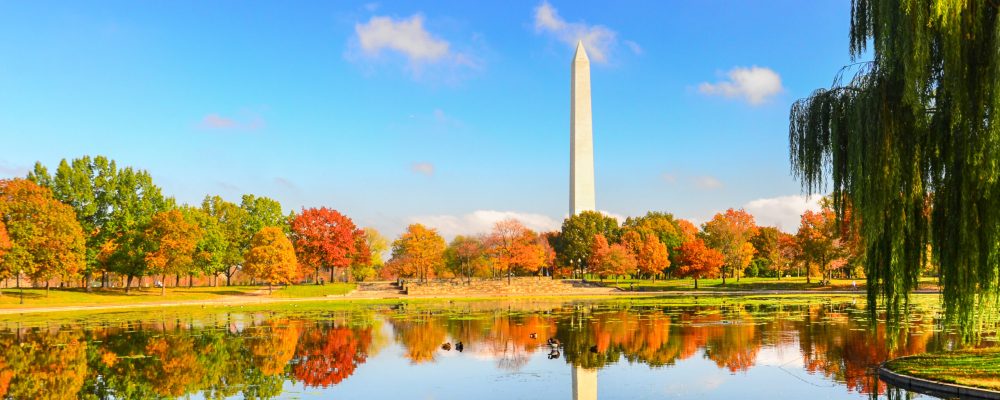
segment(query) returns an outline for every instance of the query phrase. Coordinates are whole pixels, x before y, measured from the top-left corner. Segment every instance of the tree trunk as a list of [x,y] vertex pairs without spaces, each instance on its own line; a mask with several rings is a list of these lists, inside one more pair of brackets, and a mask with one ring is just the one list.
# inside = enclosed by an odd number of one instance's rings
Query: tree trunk
[[[226,273],[226,287],[231,286],[231,273]],[[227,268],[227,272],[229,272],[228,270]]]
[[272,284],[269,280],[268,285],[268,292],[270,296],[272,293]]
[[133,277],[130,273],[127,277],[125,288],[125,293],[128,294],[130,290],[132,279],[133,281]]
[[810,266],[808,262],[806,262],[805,265],[805,273],[807,280],[807,284],[811,283],[810,276]]
[[49,297],[50,282],[47,279],[46,281],[46,286],[45,284],[46,293],[46,297]]
[[189,274],[188,277],[188,287],[189,289],[193,287],[193,275]]
[[335,279],[334,272],[335,274],[335,269],[336,268],[332,267],[330,269],[330,275],[329,282],[332,283],[334,282],[334,277]]
[[92,290],[90,282],[92,277],[92,273],[88,272],[84,277],[85,291],[89,294]]
[[[175,274],[175,288],[179,287],[181,285],[179,284],[181,277],[180,279],[180,274],[178,273],[179,274]],[[164,284],[165,286],[165,281]]]
[[721,275],[722,275],[722,285],[725,285],[726,283],[726,273],[724,269]]
[[21,287],[20,281],[21,275],[20,277],[20,272],[18,272],[16,278],[16,288],[20,289]]
[[698,277],[694,278],[694,287],[697,291],[698,287],[698,278],[696,278]]
[[165,274],[162,274],[161,277],[161,296],[165,296]]

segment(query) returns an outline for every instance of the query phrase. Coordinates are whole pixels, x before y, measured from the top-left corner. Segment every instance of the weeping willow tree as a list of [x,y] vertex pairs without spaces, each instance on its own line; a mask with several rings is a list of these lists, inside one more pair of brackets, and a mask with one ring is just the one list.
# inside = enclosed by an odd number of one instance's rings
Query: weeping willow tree
[[865,248],[869,306],[884,303],[889,321],[905,316],[911,290],[916,289],[921,269],[929,262],[937,263],[946,317],[970,332],[983,317],[989,319],[1000,291],[998,272],[1000,245],[1000,125],[1000,93],[998,0],[852,0],[850,47],[851,60],[871,59],[848,66],[838,73],[831,88],[818,90],[793,104],[790,113],[789,141],[792,170],[809,194],[831,189],[839,216],[859,225]]

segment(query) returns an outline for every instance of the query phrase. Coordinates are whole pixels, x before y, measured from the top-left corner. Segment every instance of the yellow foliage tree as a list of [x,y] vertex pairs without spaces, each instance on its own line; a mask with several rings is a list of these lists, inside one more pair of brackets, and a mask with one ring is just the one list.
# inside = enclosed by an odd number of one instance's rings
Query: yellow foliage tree
[[272,290],[272,285],[276,283],[281,284],[291,284],[299,275],[299,268],[294,249],[291,242],[279,227],[265,227],[253,236],[249,250],[246,254],[243,269],[246,274],[252,278],[268,282],[269,294]]
[[189,271],[194,261],[194,255],[202,233],[198,225],[187,221],[180,210],[175,209],[155,214],[145,232],[146,240],[152,250],[146,254],[145,261],[153,274],[159,273],[162,277],[161,284],[161,295],[165,295],[166,275],[170,273],[179,273]]

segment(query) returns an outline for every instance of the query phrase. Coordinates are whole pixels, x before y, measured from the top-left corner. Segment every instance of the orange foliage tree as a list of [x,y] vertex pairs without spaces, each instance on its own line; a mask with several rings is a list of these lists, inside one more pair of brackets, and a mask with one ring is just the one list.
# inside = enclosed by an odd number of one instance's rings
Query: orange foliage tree
[[698,278],[713,276],[720,273],[720,269],[724,262],[724,257],[722,253],[714,249],[708,247],[702,239],[696,239],[684,243],[680,246],[679,251],[680,264],[677,268],[676,272],[679,277],[694,277],[695,289],[698,289]]
[[509,284],[515,268],[526,273],[535,273],[544,266],[547,258],[546,250],[540,242],[537,234],[524,226],[521,222],[515,219],[506,219],[495,224],[489,238],[490,243],[497,261],[502,270],[506,270]]
[[245,256],[244,272],[252,278],[268,282],[269,294],[272,289],[272,285],[276,283],[283,284],[291,284],[299,275],[299,270],[294,249],[290,241],[279,227],[265,227],[252,237],[250,249]]
[[654,278],[670,266],[669,254],[666,246],[659,240],[658,236],[650,232],[645,232],[645,236],[637,230],[629,230],[622,236],[622,243],[635,257],[637,264],[638,273]]
[[370,254],[363,230],[357,228],[351,219],[335,210],[323,207],[305,209],[291,221],[291,228],[296,251],[301,262],[315,270],[315,281],[319,282],[319,272],[322,267],[329,270],[331,283],[334,279],[336,270],[342,270],[351,266],[352,262],[358,264],[368,263]]
[[434,276],[436,271],[440,270],[444,265],[444,256],[446,245],[445,240],[439,235],[435,229],[428,228],[420,224],[412,224],[407,227],[406,232],[393,242],[391,258],[385,267],[394,275],[401,277],[414,277],[424,281]]
[[185,273],[190,270],[194,262],[194,256],[202,231],[196,223],[188,222],[180,210],[175,209],[155,214],[145,232],[146,241],[150,247],[150,251],[146,253],[145,259],[151,273],[161,275],[161,295],[165,295],[166,275],[173,273]]
[[49,190],[25,179],[0,180],[0,221],[6,228],[8,248],[6,255],[0,259],[0,276],[7,277],[15,275],[19,278],[23,272],[31,277],[34,282],[45,282],[48,289],[50,279],[57,276],[68,278],[76,274],[85,264],[85,238],[72,208],[56,200]]
[[755,252],[752,244],[748,246],[751,239],[757,232],[758,228],[752,215],[742,209],[736,210],[730,208],[726,212],[717,214],[711,220],[703,225],[703,233],[706,244],[722,253],[724,257],[724,268],[722,272],[723,284],[725,284],[727,271],[739,281],[741,271],[747,267],[752,259]]

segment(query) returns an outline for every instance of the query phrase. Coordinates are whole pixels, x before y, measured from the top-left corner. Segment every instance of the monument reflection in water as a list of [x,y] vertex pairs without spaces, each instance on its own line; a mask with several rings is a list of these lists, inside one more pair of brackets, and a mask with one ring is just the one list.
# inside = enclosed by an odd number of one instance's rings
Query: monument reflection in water
[[467,303],[442,307],[417,304],[334,310],[328,305],[298,306],[292,311],[151,311],[140,314],[97,315],[81,321],[27,323],[12,321],[0,322],[0,397],[19,399],[69,398],[130,399],[191,397],[200,398],[492,398],[589,399],[687,397],[712,398],[790,398],[800,396],[823,398],[862,398],[887,392],[887,386],[873,377],[871,368],[890,357],[956,346],[957,336],[935,329],[934,310],[917,311],[908,328],[890,335],[883,326],[870,327],[864,310],[850,302],[809,304],[739,303],[710,306],[660,304],[655,299],[638,302],[531,304]]

